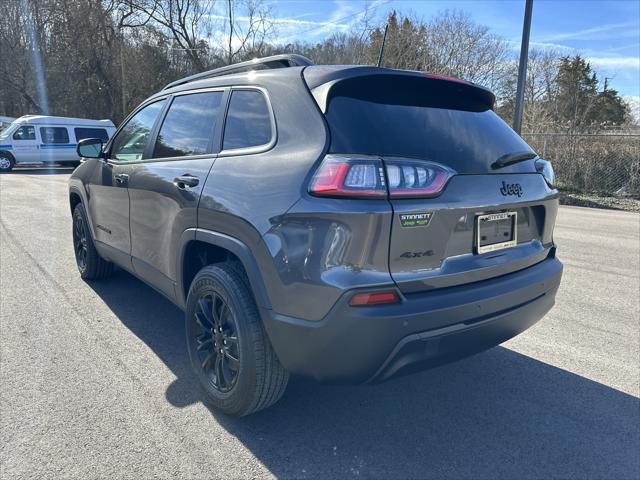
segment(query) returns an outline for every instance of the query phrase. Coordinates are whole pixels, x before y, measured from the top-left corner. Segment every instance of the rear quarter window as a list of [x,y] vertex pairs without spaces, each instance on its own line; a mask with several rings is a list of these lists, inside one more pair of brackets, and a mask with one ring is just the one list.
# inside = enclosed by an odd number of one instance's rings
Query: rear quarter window
[[270,110],[265,95],[259,90],[235,90],[232,92],[227,114],[224,133],[223,149],[226,150],[255,147],[266,145],[271,142],[273,135]]

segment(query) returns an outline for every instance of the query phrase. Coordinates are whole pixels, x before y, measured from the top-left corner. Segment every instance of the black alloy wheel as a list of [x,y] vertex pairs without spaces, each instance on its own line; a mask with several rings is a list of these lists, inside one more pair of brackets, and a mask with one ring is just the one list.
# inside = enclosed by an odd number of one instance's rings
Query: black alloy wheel
[[272,405],[283,395],[290,376],[280,363],[272,347],[261,320],[244,268],[236,262],[229,261],[202,267],[190,284],[185,311],[186,341],[191,365],[205,396],[203,400],[217,411],[236,417],[247,415]]
[[240,367],[240,348],[237,325],[234,313],[220,295],[214,292],[205,294],[198,299],[195,315],[195,319],[199,328],[192,337],[193,347],[196,353],[203,372],[213,388],[223,393],[229,392],[234,386],[237,380]]
[[75,215],[74,217],[73,240],[75,256],[78,268],[81,272],[85,271],[87,267],[88,247],[87,229],[82,215]]

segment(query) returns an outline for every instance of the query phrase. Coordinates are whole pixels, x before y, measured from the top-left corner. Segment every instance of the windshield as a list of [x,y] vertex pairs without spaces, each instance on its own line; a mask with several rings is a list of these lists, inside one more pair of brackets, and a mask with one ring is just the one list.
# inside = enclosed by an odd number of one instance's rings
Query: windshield
[[439,90],[439,86],[414,77],[379,78],[371,77],[354,81],[342,88],[340,84],[335,87],[329,100],[326,117],[330,127],[332,153],[366,154],[389,156],[413,157],[437,162],[450,167],[461,173],[481,173],[490,171],[490,165],[503,155],[514,152],[532,152],[531,148],[488,106],[470,97],[458,94],[448,86],[449,91]]
[[0,132],[0,140],[5,140],[9,138],[14,131],[18,128],[19,124],[20,123],[14,122],[12,122],[8,127]]

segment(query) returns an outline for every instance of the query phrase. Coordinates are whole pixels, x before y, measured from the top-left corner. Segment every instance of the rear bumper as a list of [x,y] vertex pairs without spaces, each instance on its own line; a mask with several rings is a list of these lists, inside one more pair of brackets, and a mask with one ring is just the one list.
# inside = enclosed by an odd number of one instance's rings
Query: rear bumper
[[529,268],[488,280],[434,291],[405,295],[401,303],[371,307],[349,307],[348,302],[354,291],[344,295],[321,321],[307,321],[279,315],[270,310],[262,310],[264,323],[272,344],[283,366],[293,373],[311,377],[321,381],[345,383],[357,383],[383,381],[393,376],[442,364],[493,347],[524,331],[543,317],[553,305],[562,274],[562,264],[553,254],[547,259]]

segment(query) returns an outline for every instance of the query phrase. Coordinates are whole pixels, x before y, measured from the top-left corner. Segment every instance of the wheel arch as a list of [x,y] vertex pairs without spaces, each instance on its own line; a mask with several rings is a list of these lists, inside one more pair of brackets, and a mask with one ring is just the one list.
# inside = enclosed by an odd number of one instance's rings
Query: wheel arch
[[[242,266],[246,274],[258,307],[270,309],[271,305],[264,282],[254,255],[246,244],[238,239],[221,233],[203,229],[192,228],[184,231],[181,237],[178,259],[177,272],[176,299],[179,306],[185,308],[186,300],[191,282],[202,266],[228,260],[237,260]],[[193,262],[203,251],[207,256],[202,263]]]
[[5,155],[14,160],[15,162],[15,156],[8,150],[4,149],[0,149],[0,154]]

